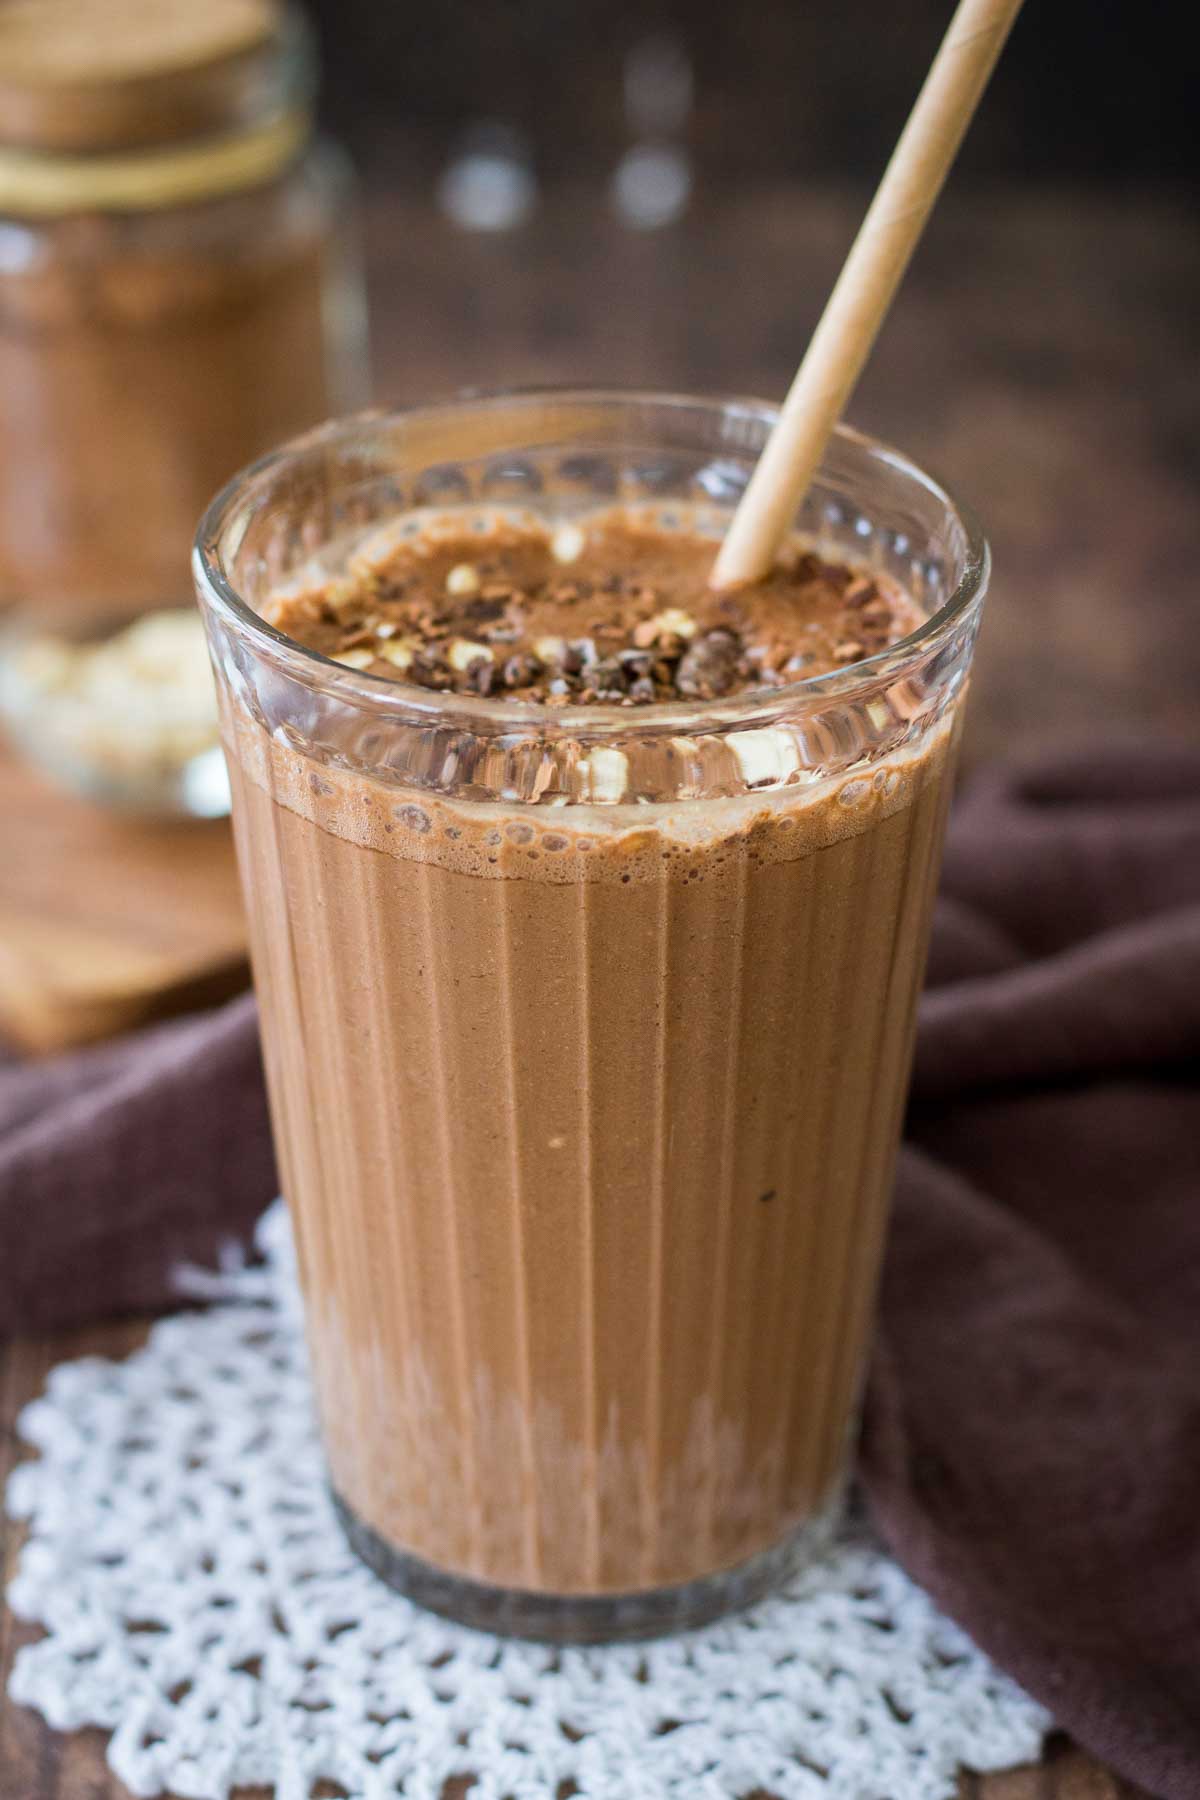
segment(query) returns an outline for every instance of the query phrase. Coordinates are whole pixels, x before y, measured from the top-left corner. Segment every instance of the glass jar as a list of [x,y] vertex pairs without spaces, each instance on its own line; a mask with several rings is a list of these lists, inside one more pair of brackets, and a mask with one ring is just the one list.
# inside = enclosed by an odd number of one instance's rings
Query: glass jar
[[0,682],[3,711],[22,748],[61,776],[99,796],[157,810],[215,810],[212,790],[185,780],[188,764],[216,742],[198,621],[158,620],[110,638],[141,615],[188,604],[188,545],[196,517],[216,485],[273,443],[367,397],[365,312],[349,172],[341,153],[311,135],[315,61],[303,21],[260,0],[216,0],[202,9],[168,0],[151,11],[121,0],[97,10],[84,0],[17,0],[0,14],[0,599],[9,641]]

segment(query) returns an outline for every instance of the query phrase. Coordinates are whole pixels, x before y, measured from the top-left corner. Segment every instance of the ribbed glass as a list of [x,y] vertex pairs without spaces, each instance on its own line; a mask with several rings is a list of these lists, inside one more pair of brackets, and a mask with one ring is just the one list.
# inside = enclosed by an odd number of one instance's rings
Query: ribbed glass
[[331,427],[247,472],[212,507],[195,558],[219,682],[280,1166],[297,1227],[315,1372],[334,1488],[354,1544],[388,1579],[441,1610],[510,1630],[561,1638],[627,1635],[695,1622],[762,1590],[820,1542],[841,1492],[863,1370],[961,703],[988,562],[976,528],[934,483],[892,451],[840,432],[798,523],[830,548],[898,576],[933,615],[913,638],[850,670],[753,695],[686,705],[540,708],[404,688],[336,665],[281,638],[253,610],[275,586],[336,570],[362,532],[445,508],[520,510],[554,522],[614,503],[651,510],[663,525],[720,533],[772,420],[769,408],[678,397],[584,393],[499,396]]

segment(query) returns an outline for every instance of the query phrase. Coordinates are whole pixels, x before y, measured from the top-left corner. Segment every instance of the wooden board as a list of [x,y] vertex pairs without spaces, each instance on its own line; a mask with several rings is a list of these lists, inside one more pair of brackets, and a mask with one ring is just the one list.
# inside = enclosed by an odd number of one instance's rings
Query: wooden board
[[245,934],[230,830],[226,822],[153,825],[116,817],[52,786],[26,768],[7,747],[0,749],[0,1031],[23,1049],[42,1054],[104,1037],[138,1023],[228,996],[247,980]]

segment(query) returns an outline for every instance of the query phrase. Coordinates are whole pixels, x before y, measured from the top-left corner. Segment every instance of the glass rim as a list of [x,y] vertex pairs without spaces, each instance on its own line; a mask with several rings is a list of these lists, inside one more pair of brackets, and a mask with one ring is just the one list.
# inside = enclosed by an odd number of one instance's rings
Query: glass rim
[[196,584],[212,612],[311,681],[314,675],[325,690],[373,707],[382,703],[420,720],[513,731],[537,730],[542,735],[600,735],[612,730],[679,730],[682,720],[719,724],[773,718],[790,708],[829,700],[842,703],[885,684],[950,638],[986,587],[991,562],[989,544],[974,510],[901,450],[842,421],[832,435],[912,481],[946,508],[961,529],[964,547],[963,569],[950,595],[914,631],[854,665],[770,687],[756,687],[713,699],[661,701],[632,707],[610,702],[577,703],[550,708],[540,704],[423,687],[348,667],[294,640],[269,623],[243,598],[225,572],[220,545],[229,517],[287,464],[309,453],[411,420],[434,419],[455,407],[497,408],[546,399],[583,405],[619,404],[709,410],[756,421],[769,430],[780,412],[777,404],[745,396],[661,391],[639,387],[540,384],[463,392],[415,406],[369,408],[334,419],[288,441],[239,470],[216,495],[200,519],[191,556]]

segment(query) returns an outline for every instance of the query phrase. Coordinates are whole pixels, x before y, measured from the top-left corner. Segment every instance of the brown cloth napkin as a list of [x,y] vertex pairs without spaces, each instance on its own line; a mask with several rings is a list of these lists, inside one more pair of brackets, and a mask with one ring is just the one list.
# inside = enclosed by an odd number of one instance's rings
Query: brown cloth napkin
[[[984,775],[969,784],[953,815],[883,1293],[882,1325],[867,1398],[862,1467],[875,1517],[900,1561],[1084,1746],[1168,1800],[1200,1796],[1200,893],[1200,751],[1122,747]],[[170,1270],[181,1259],[211,1262],[228,1239],[242,1239],[274,1190],[252,1001],[247,996],[218,1011],[52,1064],[0,1070],[0,1333],[171,1304]]]

